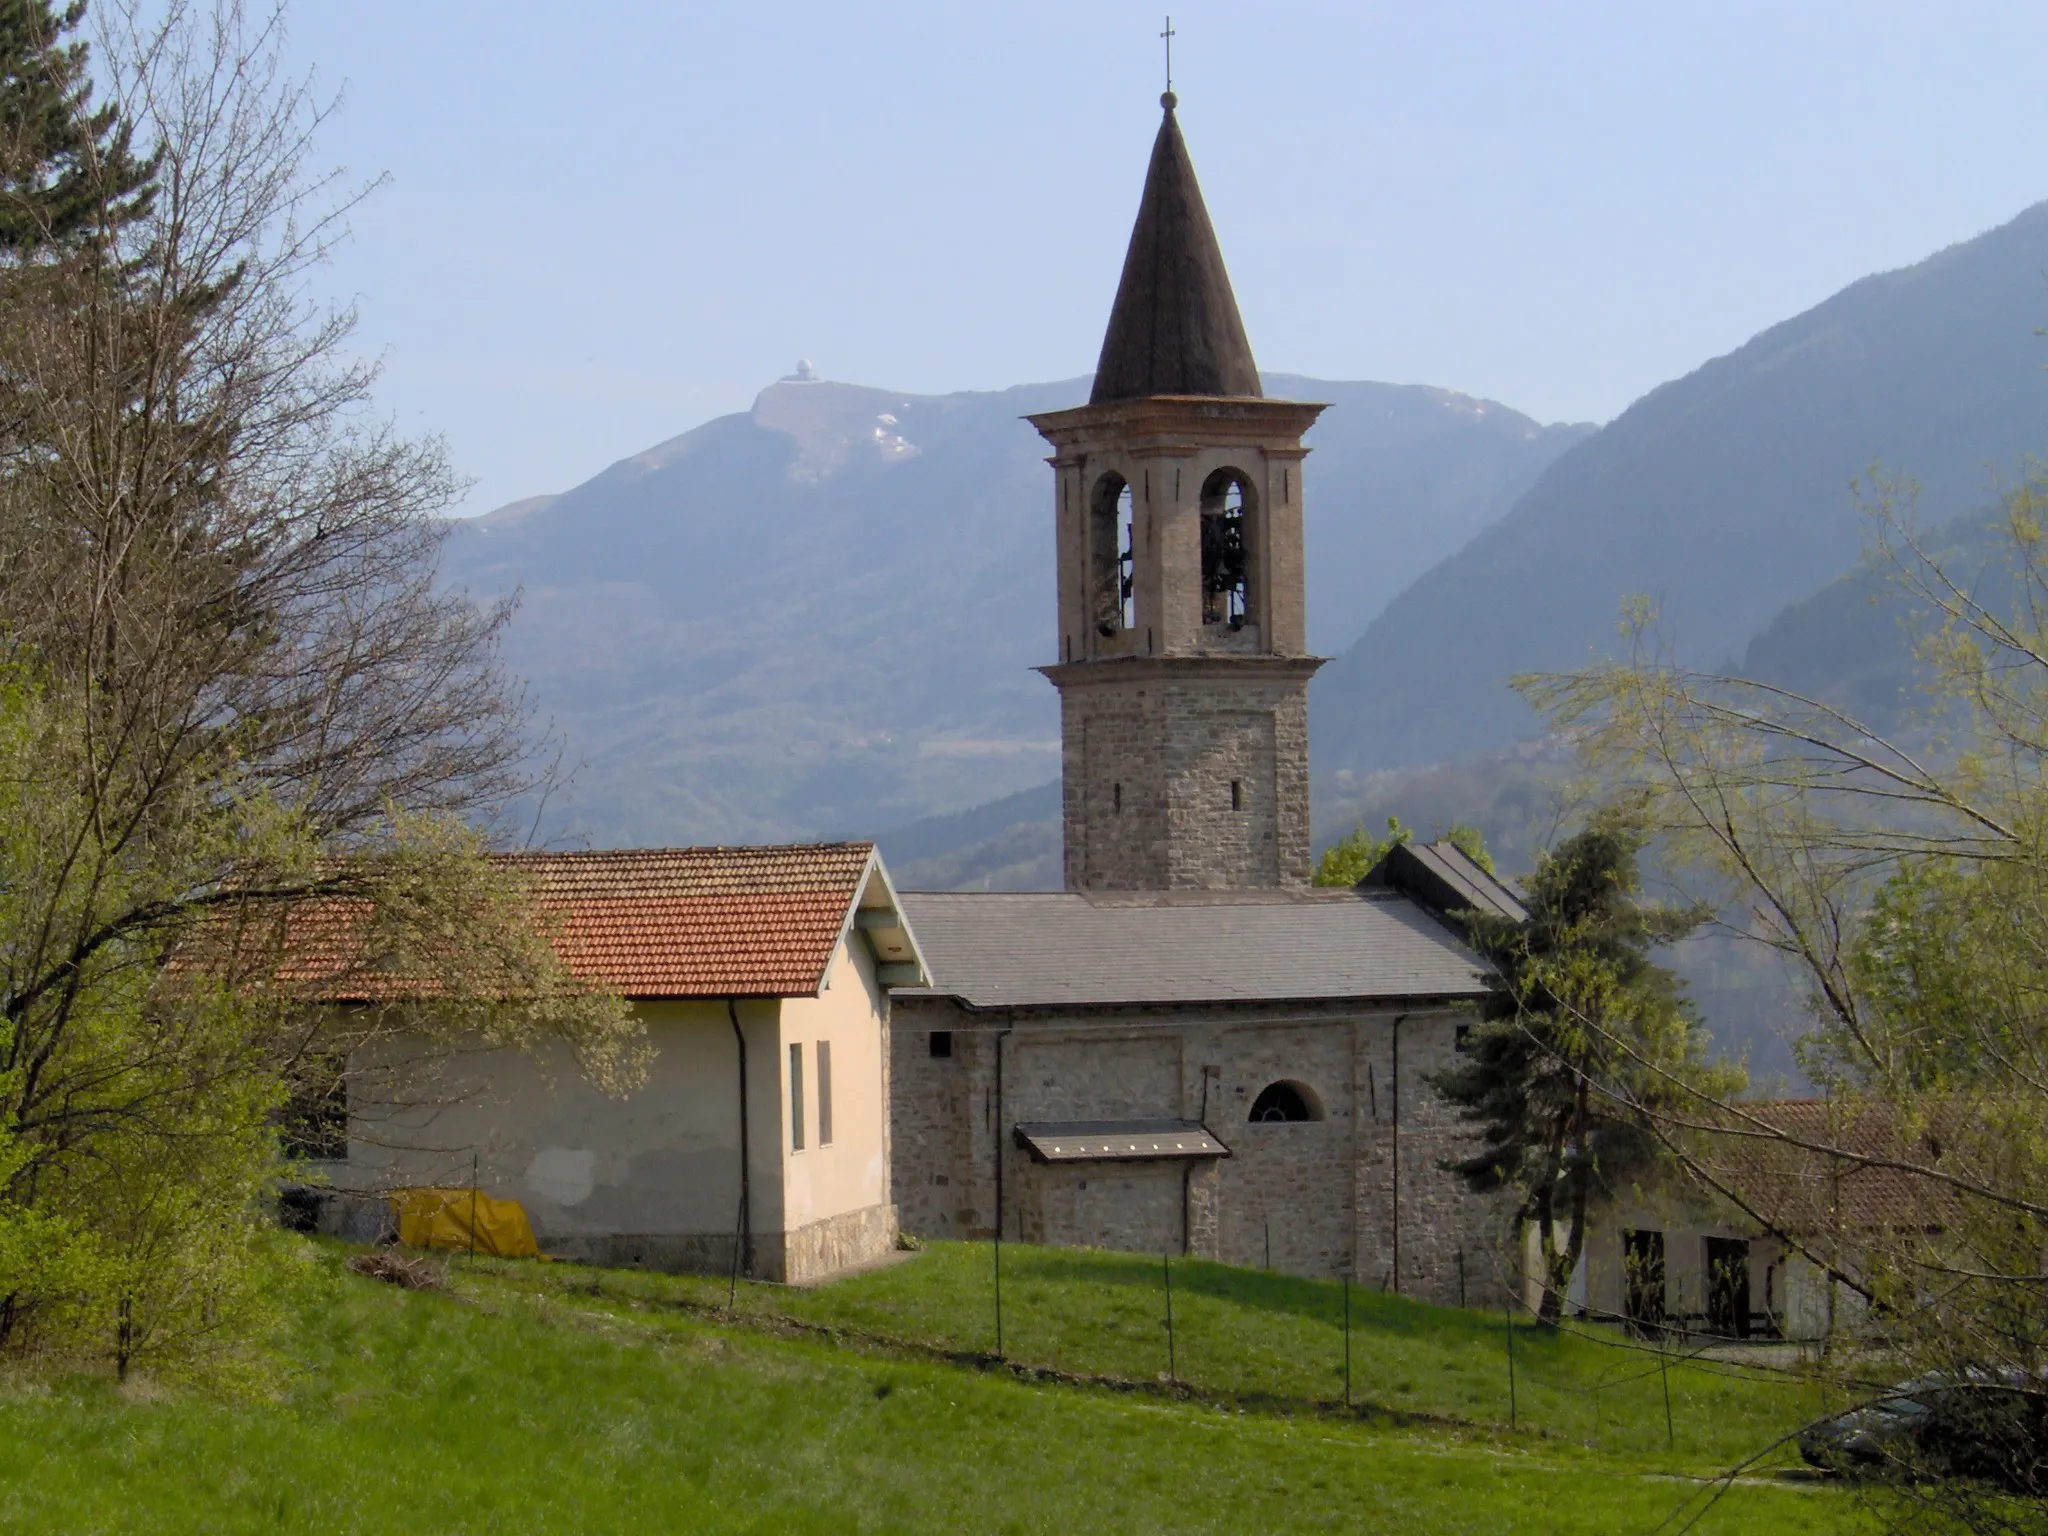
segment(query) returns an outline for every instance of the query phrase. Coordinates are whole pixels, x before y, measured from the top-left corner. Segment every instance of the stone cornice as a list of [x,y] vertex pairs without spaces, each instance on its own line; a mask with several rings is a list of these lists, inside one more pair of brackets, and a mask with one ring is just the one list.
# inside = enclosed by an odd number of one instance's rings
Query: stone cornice
[[1084,442],[1113,438],[1137,453],[1173,451],[1173,447],[1227,447],[1253,443],[1278,449],[1297,447],[1302,436],[1325,408],[1325,404],[1248,397],[1156,396],[1135,400],[1110,402],[1030,415],[1025,418],[1056,448],[1065,449]]
[[1281,656],[1222,653],[1206,655],[1131,656],[1045,665],[1035,668],[1057,687],[1110,685],[1139,681],[1167,681],[1193,677],[1234,678],[1249,682],[1308,680],[1327,660],[1317,656]]

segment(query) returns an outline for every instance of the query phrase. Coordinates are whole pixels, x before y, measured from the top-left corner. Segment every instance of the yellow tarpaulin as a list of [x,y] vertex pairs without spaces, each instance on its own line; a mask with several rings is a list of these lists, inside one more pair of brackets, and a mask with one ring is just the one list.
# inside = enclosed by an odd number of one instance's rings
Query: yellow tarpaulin
[[471,1189],[420,1188],[398,1191],[393,1197],[399,1217],[399,1241],[407,1246],[471,1250],[479,1253],[506,1258],[539,1258],[539,1252],[523,1207],[515,1201],[498,1200]]

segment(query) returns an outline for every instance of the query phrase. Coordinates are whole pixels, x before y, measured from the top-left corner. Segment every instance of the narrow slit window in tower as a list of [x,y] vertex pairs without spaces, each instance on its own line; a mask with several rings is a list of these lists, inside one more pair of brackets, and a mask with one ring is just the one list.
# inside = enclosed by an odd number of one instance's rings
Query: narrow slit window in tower
[[1218,470],[1204,485],[1201,507],[1200,532],[1204,624],[1242,628],[1250,617],[1249,594],[1250,507],[1244,479],[1234,470]]

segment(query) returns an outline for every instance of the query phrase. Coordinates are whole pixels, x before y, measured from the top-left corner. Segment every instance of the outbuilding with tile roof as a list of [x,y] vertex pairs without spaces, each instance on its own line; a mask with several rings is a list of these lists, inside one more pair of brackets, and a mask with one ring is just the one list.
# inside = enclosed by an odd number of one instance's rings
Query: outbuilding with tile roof
[[1940,1254],[1963,1224],[1955,1189],[1925,1172],[1941,1163],[1942,1150],[1972,1136],[1967,1108],[1939,1100],[1928,1101],[1909,1127],[1893,1106],[1871,1100],[1802,1097],[1736,1101],[1706,1112],[1686,1165],[1594,1212],[1568,1301],[1574,1310],[1647,1328],[1718,1335],[1823,1341],[1862,1310],[1862,1280],[1874,1257],[1906,1249]]
[[[572,973],[624,996],[645,1026],[652,1057],[646,1079],[622,1100],[598,1093],[562,1052],[495,1050],[435,1057],[430,1068],[403,1049],[351,1068],[347,1144],[319,1169],[336,1189],[373,1197],[416,1187],[473,1187],[524,1206],[543,1252],[614,1265],[741,1272],[778,1281],[820,1278],[882,1257],[898,1230],[890,1192],[886,1038],[890,989],[930,982],[915,936],[872,843],[784,845],[502,855],[554,923],[553,943]],[[345,1004],[387,987],[338,965],[330,981],[303,980],[330,1002]]]

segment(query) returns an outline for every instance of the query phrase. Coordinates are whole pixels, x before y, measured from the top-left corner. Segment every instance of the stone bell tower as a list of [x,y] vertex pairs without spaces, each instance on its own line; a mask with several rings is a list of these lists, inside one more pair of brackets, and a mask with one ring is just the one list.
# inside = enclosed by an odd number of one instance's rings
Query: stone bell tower
[[1041,669],[1061,693],[1066,886],[1093,891],[1305,887],[1311,878],[1306,687],[1322,659],[1308,655],[1305,642],[1301,438],[1324,406],[1266,399],[1169,92],[1088,405],[1028,418],[1055,449],[1059,661]]

